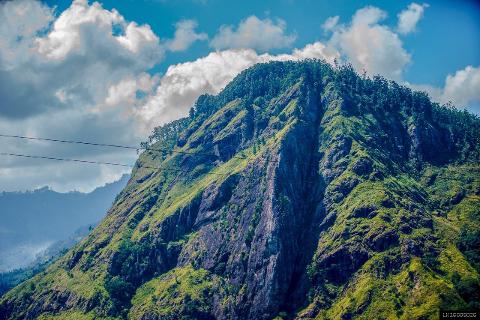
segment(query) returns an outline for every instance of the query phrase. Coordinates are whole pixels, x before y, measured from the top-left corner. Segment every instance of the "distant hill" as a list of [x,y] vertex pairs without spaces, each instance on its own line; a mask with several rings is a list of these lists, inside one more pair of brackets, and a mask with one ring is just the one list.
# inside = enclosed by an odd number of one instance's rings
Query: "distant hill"
[[414,91],[381,77],[360,76],[349,66],[332,66],[320,61],[310,60],[299,62],[275,62],[257,65],[241,73],[217,96],[205,95],[199,98],[189,116],[156,129],[150,140],[151,148],[140,155],[128,184],[117,198],[107,215],[86,238],[38,275],[7,292],[0,300],[0,319],[134,319],[151,320],[204,319],[274,320],[285,319],[438,319],[440,309],[455,310],[474,309],[480,307],[480,119],[466,112],[432,103],[425,93]]
[[89,193],[72,192],[66,193],[59,193],[46,188],[25,192],[0,192],[0,272],[6,271],[27,266],[52,245],[65,241],[72,237],[79,228],[94,224],[102,219],[113,202],[117,194],[121,191],[128,181],[128,175],[124,175],[119,181],[100,187]]
[[88,235],[89,232],[94,228],[95,224],[81,227],[78,229],[70,236],[66,239],[55,242],[48,247],[43,251],[37,254],[34,260],[30,263],[28,265],[5,272],[0,272],[0,295],[1,295],[21,282],[37,274],[42,271],[81,240]]

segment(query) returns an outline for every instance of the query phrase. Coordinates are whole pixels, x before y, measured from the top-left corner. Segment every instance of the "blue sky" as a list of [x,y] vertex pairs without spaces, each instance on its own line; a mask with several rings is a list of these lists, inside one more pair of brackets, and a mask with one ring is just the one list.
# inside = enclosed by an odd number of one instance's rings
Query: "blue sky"
[[[366,71],[368,75],[379,74],[415,89],[426,91],[435,102],[452,104],[480,115],[480,3],[472,0],[380,1],[271,0],[262,1],[176,0],[83,0],[65,1],[15,0],[0,3],[0,133],[5,134],[130,145],[137,145],[147,137],[153,128],[184,116],[202,93],[216,94],[241,71],[257,63],[279,60],[323,59],[328,63],[351,63],[358,72]],[[0,157],[0,191],[25,190],[49,186],[58,191],[80,190],[89,191],[100,185],[119,179],[127,170],[123,168]],[[133,164],[138,155],[120,150],[29,141],[17,141],[0,138],[0,149],[6,152]]]
[[[297,37],[294,46],[301,47],[310,42],[329,38],[321,28],[322,23],[330,16],[340,15],[340,21],[348,22],[355,11],[366,6],[375,6],[384,10],[388,13],[386,24],[395,28],[397,14],[413,1],[359,1],[353,0],[331,1],[295,0],[263,1],[177,0],[105,0],[101,2],[105,8],[118,10],[126,19],[144,24],[149,24],[154,32],[161,38],[171,37],[175,30],[175,22],[184,19],[195,19],[198,23],[199,29],[211,35],[215,34],[220,26],[226,24],[236,25],[243,19],[252,15],[262,18],[282,18],[287,24],[287,30],[295,33]],[[412,62],[405,71],[405,80],[415,83],[425,83],[438,86],[443,85],[446,76],[468,65],[480,66],[480,2],[472,0],[434,0],[425,2],[430,6],[425,10],[424,16],[418,23],[416,32],[402,38],[405,48],[412,53]],[[164,70],[168,65],[186,61],[208,54],[211,49],[206,42],[194,44],[188,51],[170,55],[157,66],[156,70]],[[57,11],[61,12],[70,5],[68,1],[49,1],[49,5],[58,7]],[[270,51],[274,53],[289,51],[285,48]]]

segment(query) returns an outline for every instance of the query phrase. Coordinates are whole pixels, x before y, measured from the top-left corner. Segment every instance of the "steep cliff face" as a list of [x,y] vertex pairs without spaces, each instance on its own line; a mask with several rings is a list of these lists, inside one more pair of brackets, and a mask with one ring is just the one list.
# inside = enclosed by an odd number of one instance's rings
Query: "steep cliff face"
[[140,156],[129,183],[117,199],[107,216],[91,235],[44,272],[7,293],[0,302],[1,319],[41,318],[226,319],[316,318],[320,319],[379,318],[435,318],[439,308],[464,308],[478,306],[480,175],[479,155],[480,121],[473,116],[434,105],[425,96],[379,78],[361,78],[349,68],[335,69],[318,61],[260,64],[242,73],[217,96],[201,96],[190,116],[157,129],[153,137],[154,143]]

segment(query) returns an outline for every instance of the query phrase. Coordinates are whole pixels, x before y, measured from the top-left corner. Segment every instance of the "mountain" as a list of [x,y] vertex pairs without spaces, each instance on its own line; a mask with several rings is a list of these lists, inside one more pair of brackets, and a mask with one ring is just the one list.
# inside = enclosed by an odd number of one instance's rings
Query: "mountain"
[[0,218],[2,222],[0,229],[0,272],[9,271],[13,269],[25,267],[34,261],[36,257],[57,242],[67,240],[79,228],[99,222],[105,215],[116,196],[125,186],[128,180],[128,175],[124,175],[119,181],[100,187],[89,193],[72,192],[66,193],[58,193],[45,187],[34,191],[24,192],[0,192]]
[[129,182],[103,220],[89,236],[43,272],[8,292],[0,301],[0,315],[5,319],[232,319],[437,319],[439,309],[466,309],[479,307],[480,237],[480,119],[468,113],[432,103],[427,96],[378,77],[359,76],[348,66],[334,67],[322,62],[313,60],[301,62],[275,62],[257,65],[241,73],[217,96],[201,95],[187,118],[156,128],[148,143],[149,149],[140,155]]

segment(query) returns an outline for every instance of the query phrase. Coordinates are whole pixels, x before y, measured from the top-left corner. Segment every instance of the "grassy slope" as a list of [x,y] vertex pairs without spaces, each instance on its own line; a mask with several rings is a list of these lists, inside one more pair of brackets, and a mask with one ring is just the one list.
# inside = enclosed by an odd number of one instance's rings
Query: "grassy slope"
[[[326,125],[323,141],[335,141],[337,135],[350,135],[353,140],[351,151],[347,157],[349,165],[346,170],[329,185],[327,192],[352,179],[359,182],[344,199],[331,208],[337,213],[334,225],[321,234],[316,256],[333,251],[344,246],[367,248],[369,252],[368,260],[346,282],[339,284],[323,279],[321,274],[326,271],[313,262],[309,265],[312,280],[321,282],[318,288],[310,293],[311,304],[297,315],[307,319],[314,313],[316,319],[346,319],[351,317],[361,319],[437,319],[439,308],[453,309],[478,308],[480,301],[478,295],[470,293],[480,288],[479,268],[458,249],[462,229],[479,232],[480,226],[480,164],[475,164],[438,167],[429,166],[419,174],[406,174],[404,169],[380,159],[375,149],[364,148],[372,133],[379,134],[374,118],[367,114],[360,117],[337,117],[335,121]],[[381,178],[363,177],[352,172],[352,165],[361,158],[369,158],[376,169],[388,175]],[[400,238],[388,247],[379,249],[371,247],[378,236],[390,232],[400,234]],[[403,246],[409,244],[420,247],[422,251],[412,255],[407,261],[401,261]],[[328,151],[328,142],[323,148]]]

